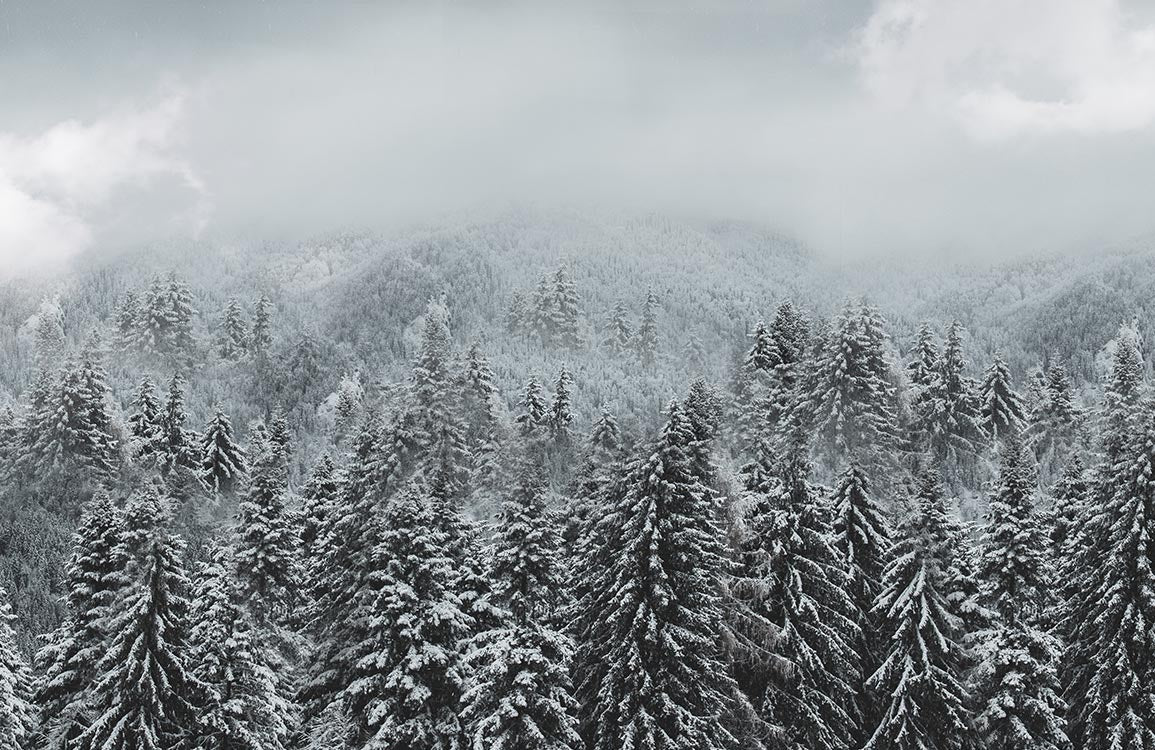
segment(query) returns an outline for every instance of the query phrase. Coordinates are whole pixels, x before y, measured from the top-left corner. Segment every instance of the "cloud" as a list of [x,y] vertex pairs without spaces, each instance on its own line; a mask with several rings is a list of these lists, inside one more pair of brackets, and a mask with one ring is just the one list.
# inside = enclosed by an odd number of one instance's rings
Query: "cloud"
[[[124,110],[86,123],[68,119],[32,136],[0,132],[0,275],[10,275],[47,267],[55,267],[91,246],[113,228],[130,223],[123,215],[131,210],[130,204],[117,199],[133,190],[174,187],[192,198],[193,208],[179,212],[194,230],[205,222],[208,203],[208,190],[190,164],[179,155],[180,131],[184,110],[183,96],[169,96],[150,108]],[[132,220],[151,226],[157,217],[133,216]]]
[[884,104],[901,107],[919,104],[957,120],[972,137],[994,140],[1026,135],[1060,133],[1095,134],[1141,130],[1155,122],[1155,26],[1144,24],[1115,0],[881,0],[855,38],[854,52],[867,88]]

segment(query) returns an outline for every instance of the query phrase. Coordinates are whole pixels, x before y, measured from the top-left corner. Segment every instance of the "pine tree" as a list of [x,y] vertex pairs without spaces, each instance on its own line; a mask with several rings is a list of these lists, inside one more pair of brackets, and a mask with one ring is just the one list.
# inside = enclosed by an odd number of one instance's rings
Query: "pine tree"
[[855,693],[859,681],[859,659],[854,650],[863,637],[848,587],[852,584],[842,559],[832,544],[831,511],[810,482],[806,443],[794,436],[781,466],[765,465],[757,472],[747,471],[747,510],[738,553],[738,572],[730,587],[758,627],[749,632],[753,641],[759,631],[773,634],[767,646],[770,653],[763,663],[738,672],[739,683],[769,723],[780,728],[783,746],[800,750],[811,748],[849,748],[859,729]]
[[646,366],[651,366],[655,363],[658,351],[659,339],[657,324],[658,300],[654,291],[649,289],[643,308],[643,313],[636,340],[637,352],[642,364]]
[[125,511],[125,528],[120,547],[127,561],[124,580],[110,606],[105,631],[111,636],[97,668],[90,704],[94,719],[81,736],[80,747],[104,750],[131,750],[173,747],[192,726],[193,709],[202,688],[188,672],[189,656],[187,641],[189,584],[182,564],[183,540],[168,532],[166,514],[154,490],[144,490],[131,497]]
[[217,547],[198,573],[190,631],[191,672],[208,694],[197,712],[197,725],[192,746],[198,750],[282,750],[287,746],[292,706],[281,696],[275,667],[277,662],[264,637],[247,612],[238,594],[225,547]]
[[1090,486],[1087,480],[1086,470],[1080,455],[1075,454],[1068,463],[1053,490],[1053,505],[1046,517],[1050,558],[1055,576],[1054,583],[1061,603],[1068,603],[1075,592],[1074,585],[1078,578],[1080,556],[1089,542],[1087,538],[1089,511],[1087,504]]
[[581,537],[587,535],[600,515],[598,510],[603,501],[603,493],[611,481],[614,469],[621,459],[623,446],[621,432],[616,420],[603,404],[601,413],[592,426],[582,464],[578,471],[562,536],[567,559],[574,560],[578,555],[577,549],[582,545]]
[[377,534],[380,540],[374,553],[371,584],[357,613],[364,620],[367,639],[351,646],[361,657],[355,663],[344,698],[352,716],[359,724],[357,745],[387,750],[447,750],[460,747],[463,733],[458,714],[463,681],[457,648],[472,626],[453,590],[454,572],[441,535],[435,529],[429,508],[414,486],[387,501]]
[[360,382],[360,373],[356,372],[351,375],[347,374],[343,375],[336,391],[336,401],[334,407],[334,436],[339,443],[355,426],[361,416],[364,405],[364,390]]
[[1103,485],[1105,505],[1097,512],[1084,542],[1089,549],[1080,562],[1074,600],[1068,605],[1063,630],[1068,636],[1068,653],[1065,661],[1064,690],[1069,709],[1070,735],[1076,747],[1088,750],[1149,750],[1155,747],[1155,706],[1150,697],[1150,686],[1155,683],[1155,550],[1155,490],[1150,481],[1155,462],[1155,407],[1144,403],[1137,425],[1141,428],[1122,449]]
[[859,746],[865,741],[881,719],[875,703],[864,683],[882,663],[880,636],[883,628],[879,613],[874,610],[874,604],[880,594],[884,570],[890,559],[893,535],[887,516],[870,493],[867,478],[858,467],[851,465],[842,474],[834,493],[834,547],[844,568],[849,574],[848,590],[861,636],[855,646],[859,657],[861,682],[855,685],[861,723],[855,746]]
[[467,353],[464,376],[462,412],[467,435],[467,442],[474,451],[493,442],[497,436],[497,403],[498,391],[491,368],[478,343],[474,342]]
[[36,318],[36,325],[34,331],[36,359],[41,369],[49,369],[57,363],[64,354],[66,343],[64,328],[64,316],[57,299],[45,299],[39,307]]
[[1037,625],[1048,607],[1050,580],[1043,530],[1035,520],[1032,496],[1032,478],[1019,442],[1012,437],[1004,446],[997,494],[991,500],[982,546],[981,576],[986,607],[995,614],[994,627],[982,634],[982,646],[976,678],[980,707],[976,722],[984,747],[1022,750],[1070,748],[1063,717],[1065,707],[1060,697],[1057,672],[1059,641]]
[[98,478],[107,477],[114,470],[117,456],[116,445],[106,404],[107,388],[101,368],[94,358],[87,354],[78,362],[72,362],[63,369],[59,379],[53,382],[34,406],[29,422],[27,449],[22,458],[29,476],[74,476],[74,472],[87,472]]
[[129,290],[122,297],[118,305],[115,317],[115,336],[114,341],[117,348],[122,351],[130,350],[138,345],[139,336],[138,323],[140,316],[140,301],[135,291]]
[[580,640],[578,692],[581,698],[583,728],[589,749],[606,750],[627,747],[681,748],[697,750],[735,746],[736,740],[726,720],[739,691],[727,672],[720,649],[721,621],[719,589],[725,564],[713,499],[694,472],[693,442],[690,422],[676,403],[671,406],[668,421],[650,457],[637,465],[614,505],[599,523],[603,548],[592,556],[606,561],[582,606],[588,613],[588,625]]
[[226,359],[232,360],[240,358],[246,353],[248,345],[248,325],[239,302],[234,298],[228,301],[219,334],[219,351],[221,356]]
[[570,425],[574,419],[571,408],[570,390],[571,376],[563,365],[555,385],[555,391],[550,408],[548,419],[549,426],[555,443],[559,445],[567,445],[570,438]]
[[[924,322],[920,325],[911,360],[907,366],[908,377],[913,388],[923,390],[928,389],[935,379],[940,368],[938,346],[933,332],[929,323]],[[916,390],[915,401],[919,399]]]
[[604,344],[613,354],[618,355],[631,350],[633,333],[629,310],[624,302],[618,301],[614,307],[607,324]]
[[804,400],[798,405],[796,418],[811,426],[815,439],[815,451],[832,465],[852,460],[871,474],[892,462],[892,455],[896,447],[896,392],[891,380],[892,366],[885,349],[886,341],[882,318],[874,308],[859,304],[848,306],[837,319],[803,388]]
[[318,460],[301,490],[302,504],[298,526],[298,539],[307,591],[314,591],[317,582],[321,581],[323,572],[319,568],[323,559],[324,533],[335,510],[333,506],[339,500],[342,485],[336,466],[329,454],[325,453]]
[[554,276],[554,300],[552,322],[555,338],[560,345],[572,349],[581,345],[578,324],[578,293],[574,282],[567,269],[563,266],[558,268]]
[[874,607],[883,624],[887,652],[880,668],[868,679],[868,687],[882,708],[882,718],[865,746],[865,750],[965,750],[976,746],[966,705],[967,693],[960,676],[966,659],[958,639],[959,622],[950,612],[942,590],[945,573],[942,559],[946,543],[943,520],[946,514],[936,474],[929,474],[914,508],[899,526],[893,555],[883,574],[882,591]]
[[542,430],[547,421],[547,410],[541,385],[536,378],[531,377],[526,385],[521,403],[522,410],[516,418],[521,436],[528,441],[540,441],[542,437]]
[[272,333],[271,329],[272,319],[272,303],[267,295],[263,294],[256,300],[250,342],[251,350],[261,356],[267,356],[272,344]]
[[41,709],[41,724],[48,750],[65,750],[73,746],[81,732],[93,720],[89,708],[90,690],[109,635],[107,631],[109,609],[123,580],[125,562],[120,544],[123,533],[123,521],[119,511],[106,493],[98,493],[86,508],[74,538],[73,552],[65,570],[68,587],[68,617],[55,632],[52,639],[37,655],[37,663],[43,676],[38,685],[36,700]]
[[170,273],[167,283],[167,289],[168,351],[176,355],[190,356],[194,350],[195,344],[192,332],[192,320],[196,312],[192,305],[192,293],[186,284]]
[[986,371],[980,388],[981,420],[987,434],[994,439],[1000,439],[1006,436],[1015,436],[1021,434],[1026,424],[1026,411],[1022,400],[1013,389],[1009,369],[1001,357],[996,354],[992,363]]
[[196,436],[186,427],[189,417],[185,410],[183,378],[178,374],[171,380],[167,399],[160,419],[161,431],[159,443],[161,468],[166,476],[180,478],[189,473],[199,473],[201,466],[199,451],[195,445]]
[[34,707],[32,701],[32,674],[16,642],[16,635],[13,625],[15,617],[12,613],[7,591],[0,587],[0,746],[15,750],[24,746],[25,739],[30,739],[36,727]]
[[229,493],[235,490],[246,474],[247,468],[247,461],[245,453],[234,437],[231,421],[218,406],[213,418],[209,423],[201,440],[201,461],[202,481],[216,493]]
[[807,350],[809,335],[807,322],[788,299],[781,304],[777,310],[770,332],[774,353],[774,377],[765,405],[765,417],[773,428],[780,427],[785,417],[794,405],[797,395],[797,387]]
[[532,332],[538,336],[543,346],[548,346],[553,344],[555,340],[555,331],[554,326],[556,302],[553,282],[549,276],[544,274],[540,277],[538,285],[533,294],[528,309],[530,328]]
[[963,374],[967,365],[962,349],[962,326],[955,320],[948,329],[937,373],[926,390],[922,401],[923,415],[921,420],[928,432],[929,446],[939,460],[956,462],[975,456],[985,437],[982,422],[980,401],[973,382]]
[[462,719],[474,747],[498,747],[527,750],[578,750],[581,746],[569,673],[572,645],[567,637],[555,629],[558,615],[557,599],[564,588],[563,570],[557,557],[558,539],[547,514],[541,486],[528,468],[503,504],[491,574],[497,602],[509,612],[510,624],[479,634],[466,664],[473,676],[463,699]]
[[129,418],[133,443],[133,454],[144,457],[152,456],[160,449],[163,433],[163,422],[160,403],[156,396],[154,383],[146,377],[141,380],[133,402],[133,411]]
[[421,341],[411,376],[413,404],[412,408],[417,429],[417,436],[423,447],[429,449],[437,440],[444,426],[456,421],[457,400],[449,370],[450,348],[449,315],[448,310],[443,303],[430,302],[423,319]]
[[300,580],[295,552],[296,542],[285,511],[286,475],[279,453],[269,446],[254,458],[248,490],[238,509],[235,560],[239,590],[244,600],[249,602],[257,624],[263,626],[286,616],[297,599]]

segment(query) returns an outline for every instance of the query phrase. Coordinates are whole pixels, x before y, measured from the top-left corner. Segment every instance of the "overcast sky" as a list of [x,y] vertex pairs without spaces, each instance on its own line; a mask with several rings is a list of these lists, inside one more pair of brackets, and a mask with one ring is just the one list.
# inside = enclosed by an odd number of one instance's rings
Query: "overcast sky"
[[891,251],[988,255],[1069,247],[1090,249],[1155,230],[1155,5],[1098,0],[704,0],[697,2],[318,2],[311,0],[208,2],[0,0],[0,262],[9,268],[112,245],[201,232],[281,237],[404,224],[528,203],[759,221],[792,231],[823,253],[852,254]]

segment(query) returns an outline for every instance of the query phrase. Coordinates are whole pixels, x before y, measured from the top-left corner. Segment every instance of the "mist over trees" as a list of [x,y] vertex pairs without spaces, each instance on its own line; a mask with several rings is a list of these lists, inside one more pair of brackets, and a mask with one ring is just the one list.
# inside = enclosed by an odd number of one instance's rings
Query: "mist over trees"
[[[844,285],[784,238],[745,227],[691,227],[653,218],[611,227],[542,231],[524,217],[391,241],[350,235],[297,247],[188,255],[159,251],[146,263],[95,261],[50,289],[0,286],[0,746],[33,750],[309,750],[923,749],[1155,750],[1155,503],[1150,486],[1155,436],[1144,339],[1149,313],[1126,285],[1105,286],[1117,268],[1073,261],[983,271],[904,271],[926,283],[913,293],[892,268]],[[1078,290],[1114,288],[1112,306]],[[1150,272],[1148,259],[1122,256],[1119,265]]]

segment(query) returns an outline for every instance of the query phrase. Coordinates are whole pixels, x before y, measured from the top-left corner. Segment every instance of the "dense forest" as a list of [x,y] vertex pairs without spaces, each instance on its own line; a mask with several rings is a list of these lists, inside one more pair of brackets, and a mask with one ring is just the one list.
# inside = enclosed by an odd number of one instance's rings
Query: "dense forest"
[[60,750],[713,750],[717,748],[911,750],[1155,750],[1155,413],[1143,343],[1154,320],[1155,259],[1135,249],[947,268],[893,261],[841,265],[815,256],[787,236],[755,226],[515,212],[500,219],[386,235],[350,234],[285,245],[214,239],[90,255],[63,277],[15,280],[0,287],[0,747]]

